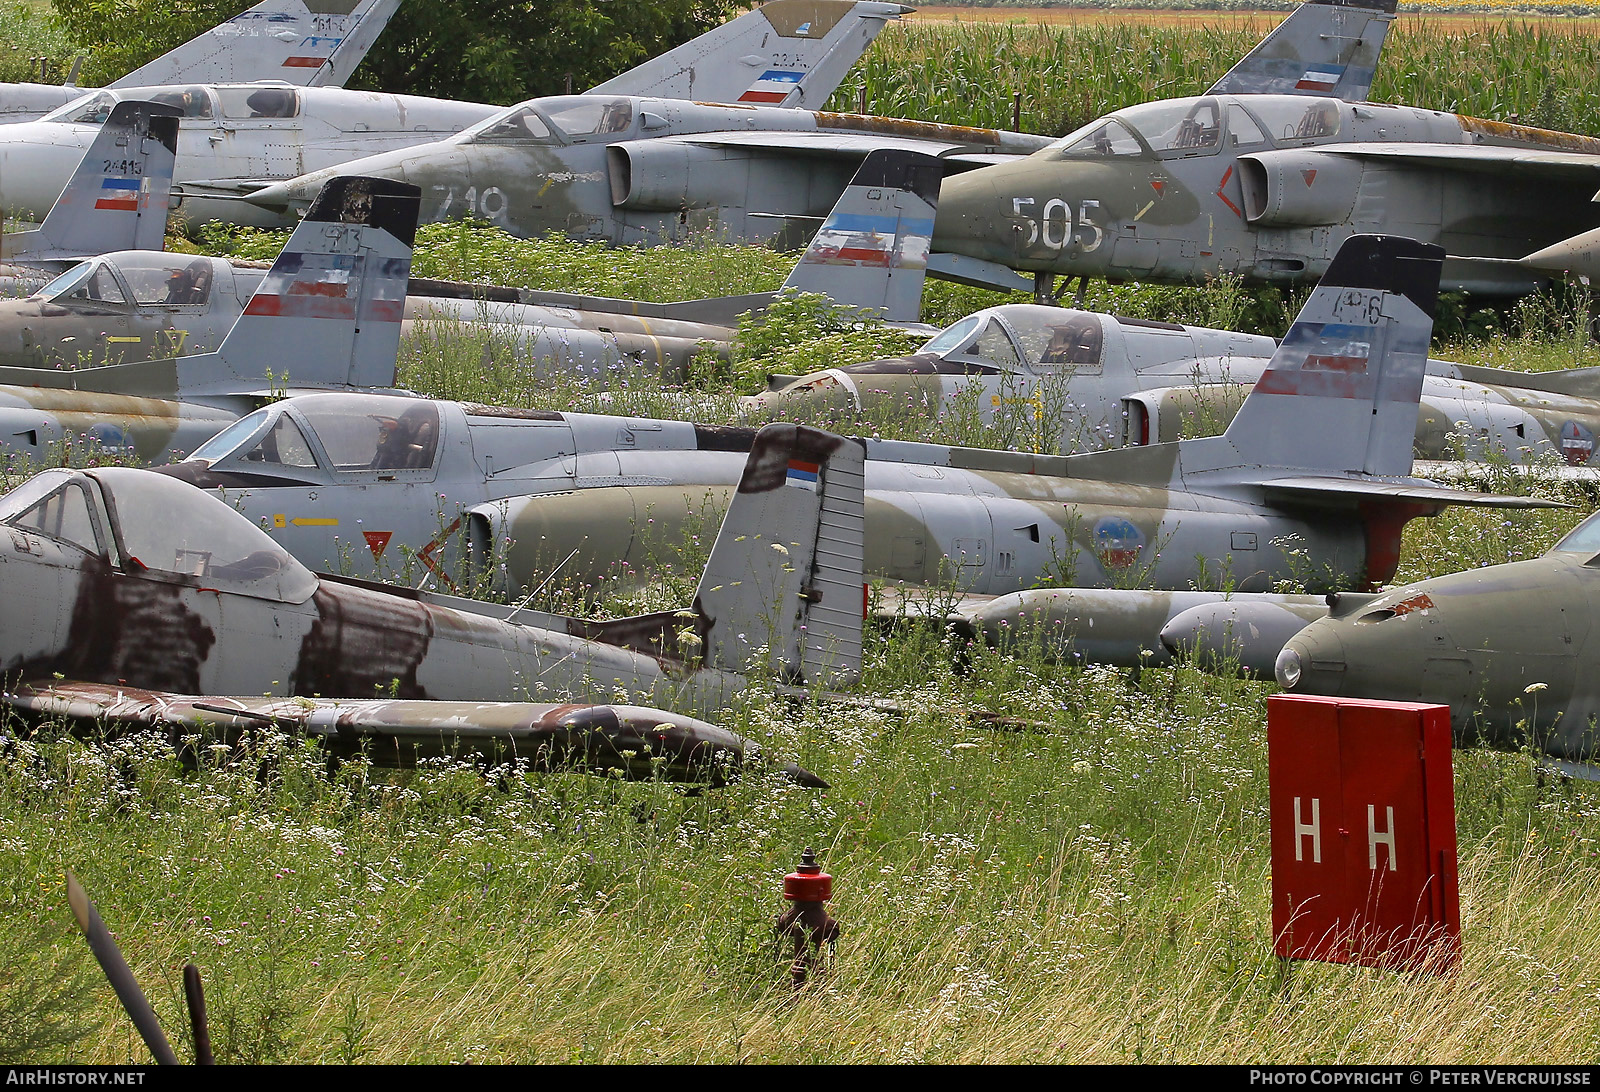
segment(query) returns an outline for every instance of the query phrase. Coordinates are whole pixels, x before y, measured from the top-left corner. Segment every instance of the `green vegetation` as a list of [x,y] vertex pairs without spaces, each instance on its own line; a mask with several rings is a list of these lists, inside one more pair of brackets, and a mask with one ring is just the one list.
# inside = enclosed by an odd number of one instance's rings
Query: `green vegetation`
[[[0,1061],[142,1061],[144,1052],[70,926],[62,872],[71,867],[100,908],[175,1041],[185,1038],[180,967],[191,958],[203,968],[219,1060],[238,1062],[601,1061],[1595,1062],[1600,1059],[1600,797],[1593,788],[1539,775],[1530,756],[1462,750],[1455,757],[1466,961],[1447,979],[1328,965],[1279,966],[1271,954],[1263,701],[1273,687],[1180,669],[1131,672],[1004,657],[922,629],[869,635],[865,693],[904,710],[781,705],[754,691],[718,720],[833,783],[820,794],[765,777],[695,797],[664,786],[438,762],[408,774],[326,762],[313,746],[272,741],[183,760],[157,736],[86,742],[45,730],[0,742],[0,921],[15,942],[0,954]],[[975,32],[928,66],[933,30],[901,27],[885,35],[905,76],[937,66],[968,121],[1009,122],[1010,86],[1029,87],[1024,118],[1047,128],[1152,94],[1185,93],[1248,43],[1242,37],[1057,39],[1021,29]],[[451,224],[420,232],[416,274],[662,300],[776,288],[791,259],[712,243],[650,253],[553,243],[515,243],[480,227]],[[707,366],[683,389],[637,372],[550,382],[483,331],[434,329],[407,343],[401,379],[430,394],[515,404],[731,419],[730,377]],[[733,366],[743,381],[906,350],[905,336],[798,301],[746,335]],[[1455,339],[1435,353],[1464,362],[1533,369],[1596,364],[1573,299],[1552,297],[1498,315],[1460,314]],[[1402,579],[1532,555],[1593,506],[1577,495],[1580,509],[1550,513],[1451,513],[1408,530]],[[811,845],[833,876],[843,936],[832,970],[797,993],[770,935],[781,878]],[[1088,305],[1146,317],[1279,330],[1297,301],[1224,284],[1201,289],[1090,285]],[[1513,55],[1509,38],[1393,55],[1384,67],[1482,87],[1517,112],[1544,96],[1491,69],[1451,76],[1452,64]],[[1552,71],[1562,117],[1587,111],[1592,64],[1573,51]],[[941,284],[929,288],[927,319],[941,324],[1002,297]],[[870,422],[881,434],[984,441],[957,419]],[[247,257],[270,257],[282,237],[209,231],[205,246]],[[873,108],[934,117],[935,101],[891,100],[873,84]],[[1021,717],[1031,731],[980,728],[973,712]],[[614,591],[599,610],[639,603]]]

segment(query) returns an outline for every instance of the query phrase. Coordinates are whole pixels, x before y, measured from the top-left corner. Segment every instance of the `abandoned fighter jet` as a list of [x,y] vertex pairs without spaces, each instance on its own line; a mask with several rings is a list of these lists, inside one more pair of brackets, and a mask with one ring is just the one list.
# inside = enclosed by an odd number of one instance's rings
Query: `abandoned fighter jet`
[[[713,226],[730,238],[758,241],[803,236],[822,219],[865,152],[875,148],[906,148],[940,156],[949,171],[1020,157],[1050,145],[1048,137],[898,119],[816,112],[821,100],[809,98],[806,111],[743,110],[635,97],[620,92],[602,102],[568,98],[530,100],[439,143],[373,156],[348,165],[350,172],[407,180],[423,188],[425,222],[479,216],[518,235],[537,236],[551,231],[618,244],[652,244],[683,239],[692,231]],[[1367,6],[1347,13],[1343,5],[1313,5],[1311,13],[1298,12],[1228,75],[1235,84],[1275,86],[1285,56],[1304,56],[1308,63],[1347,62],[1349,80],[1336,82],[1335,93],[1363,96],[1391,14]],[[305,203],[325,178],[310,172],[304,177],[256,190],[248,199],[272,212]]]
[[[106,254],[66,273],[25,300],[0,301],[0,365],[19,367],[89,366],[206,351],[220,343],[259,283],[265,269],[210,257],[137,251]],[[699,351],[729,352],[740,314],[764,311],[776,294],[762,293],[663,304],[427,280],[412,280],[400,329],[443,340],[460,336],[468,324],[486,324],[534,372],[596,372],[637,366],[671,375],[682,374]],[[916,321],[941,169],[935,160],[917,153],[881,150],[868,157],[780,291],[816,292],[905,325]],[[100,186],[100,175],[90,173],[83,185]]]
[[161,104],[127,100],[116,105],[43,223],[35,230],[10,232],[0,237],[0,283],[16,288],[47,282],[56,273],[88,256],[109,250],[161,248],[166,226],[178,125],[177,110]]
[[1600,516],[1591,516],[1538,558],[1442,576],[1391,589],[1378,596],[1337,596],[1330,617],[1312,624],[1290,640],[1275,664],[1278,682],[1287,692],[1449,704],[1458,741],[1482,741],[1505,747],[1530,746],[1556,758],[1593,764],[1600,752],[1594,720],[1600,713],[1600,682],[1593,672],[1600,602],[1595,561],[1600,555]]
[[[948,410],[975,408],[985,424],[1008,424],[1020,442],[1071,452],[1171,440],[1221,431],[1268,365],[1278,343],[1267,337],[1055,307],[1017,304],[984,309],[948,327],[911,356],[849,364],[800,377],[772,376],[773,390],[742,400],[749,420],[789,419],[848,429],[851,420],[895,414],[937,416]],[[1429,360],[1423,383],[1415,441],[1416,458],[1434,461],[1504,455],[1520,463],[1552,454],[1571,467],[1591,466],[1600,425],[1600,368],[1531,373]]]
[[1306,283],[1316,280],[1346,238],[1365,231],[1399,234],[1438,244],[1449,252],[1443,283],[1448,290],[1521,295],[1548,279],[1546,272],[1514,261],[1600,224],[1600,207],[1590,201],[1600,181],[1600,140],[1414,107],[1346,101],[1339,97],[1249,93],[1236,84],[1198,97],[1153,101],[1126,107],[1078,129],[1030,157],[946,179],[933,248],[964,258],[962,279],[981,283],[985,267],[995,283],[1013,286],[1012,270],[1033,274],[1043,295],[1056,275],[1189,283],[1231,274],[1253,283]]
[[[1052,575],[1079,586],[1177,588],[1228,584],[1240,590],[1268,590],[1281,580],[1298,580],[1311,592],[1381,583],[1395,572],[1403,524],[1452,504],[1537,505],[1545,502],[1444,489],[1407,477],[1440,254],[1410,241],[1360,237],[1310,300],[1243,408],[1223,436],[1063,458],[879,440],[867,440],[867,571],[883,577],[998,594],[1032,586]],[[725,504],[752,433],[746,429],[580,414],[508,410],[422,400],[332,395],[287,399],[241,420],[167,473],[216,489],[310,565],[348,563],[361,573],[397,566],[409,554],[443,580],[500,582],[508,590],[537,585],[554,565],[579,582],[605,579],[614,564],[644,566],[661,541],[675,541]]]
[[[398,7],[401,0],[266,0],[108,84],[112,88],[155,88],[190,83],[244,83],[270,80],[292,85],[341,87],[363,59]],[[61,85],[22,83],[0,84],[0,124],[35,120],[50,111],[82,97],[85,90],[69,82]]]
[[[207,193],[231,197],[271,182],[333,167],[335,174],[361,174],[338,168],[357,157],[438,141],[503,112],[503,106],[321,87],[302,88],[265,84],[219,85],[195,83],[178,86],[105,89],[82,96],[38,120],[0,128],[0,201],[9,212],[40,214],[50,206],[114,100],[133,97],[171,103],[183,111],[175,175],[184,216],[196,223],[213,219],[267,226],[289,226],[294,219],[238,200],[210,200]],[[757,10],[606,83],[610,94],[674,95],[690,88],[685,71],[710,74],[693,82],[694,93],[721,93],[733,98],[775,82],[787,88],[795,74],[801,87],[779,101],[822,101],[888,18],[898,18],[901,5],[860,0],[779,0],[772,20]],[[577,95],[574,100],[605,110],[602,101]],[[473,190],[473,201],[484,207],[492,198]]]
[[338,750],[367,752],[382,762],[462,749],[556,761],[575,759],[645,777],[721,778],[751,750],[739,737],[688,717],[642,707],[572,705],[615,694],[685,713],[713,713],[747,685],[751,673],[786,685],[834,687],[855,680],[861,665],[861,444],[802,426],[778,425],[758,434],[691,607],[600,622],[314,575],[255,524],[217,498],[169,477],[131,468],[45,471],[0,500],[0,532],[11,546],[0,559],[0,601],[8,612],[0,643],[7,705],[33,713],[165,726],[181,734],[197,718],[227,731],[266,725],[318,735]]
[[417,200],[415,189],[382,179],[337,179],[294,233],[215,353],[74,370],[0,367],[0,447],[12,454],[39,458],[58,442],[75,438],[149,461],[181,456],[241,415],[290,390],[393,388],[402,307],[409,270]]

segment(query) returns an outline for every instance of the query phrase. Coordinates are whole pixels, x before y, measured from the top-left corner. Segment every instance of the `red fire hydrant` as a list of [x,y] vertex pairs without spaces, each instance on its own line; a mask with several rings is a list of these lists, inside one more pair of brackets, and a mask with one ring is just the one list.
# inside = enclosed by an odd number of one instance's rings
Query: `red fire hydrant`
[[791,941],[794,953],[790,971],[797,989],[804,984],[809,973],[823,958],[823,946],[827,946],[827,955],[831,957],[840,933],[840,925],[827,912],[823,903],[831,897],[832,876],[822,872],[816,862],[813,850],[807,847],[796,871],[784,877],[783,898],[792,903],[777,920],[775,932],[780,943],[786,939]]

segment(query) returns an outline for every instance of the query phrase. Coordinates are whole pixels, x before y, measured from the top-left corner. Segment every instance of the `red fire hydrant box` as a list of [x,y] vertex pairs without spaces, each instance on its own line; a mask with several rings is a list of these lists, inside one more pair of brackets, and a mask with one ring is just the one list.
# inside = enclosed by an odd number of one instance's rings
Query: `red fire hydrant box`
[[1281,694],[1268,699],[1268,726],[1273,926],[1278,956],[1407,969],[1451,970],[1460,959],[1460,922],[1450,720],[1448,706]]

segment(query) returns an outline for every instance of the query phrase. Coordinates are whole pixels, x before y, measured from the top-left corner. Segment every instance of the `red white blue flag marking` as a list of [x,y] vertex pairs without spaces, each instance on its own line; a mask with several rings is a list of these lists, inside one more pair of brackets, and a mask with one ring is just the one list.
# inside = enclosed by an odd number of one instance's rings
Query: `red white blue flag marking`
[[789,460],[785,485],[802,488],[815,492],[818,486],[820,464],[796,459]]
[[802,79],[804,74],[800,71],[771,69],[764,72],[737,101],[742,102],[763,103],[768,104],[781,103]]
[[137,211],[141,180],[137,178],[119,178],[107,177],[102,180],[101,194],[94,207],[99,210]]

